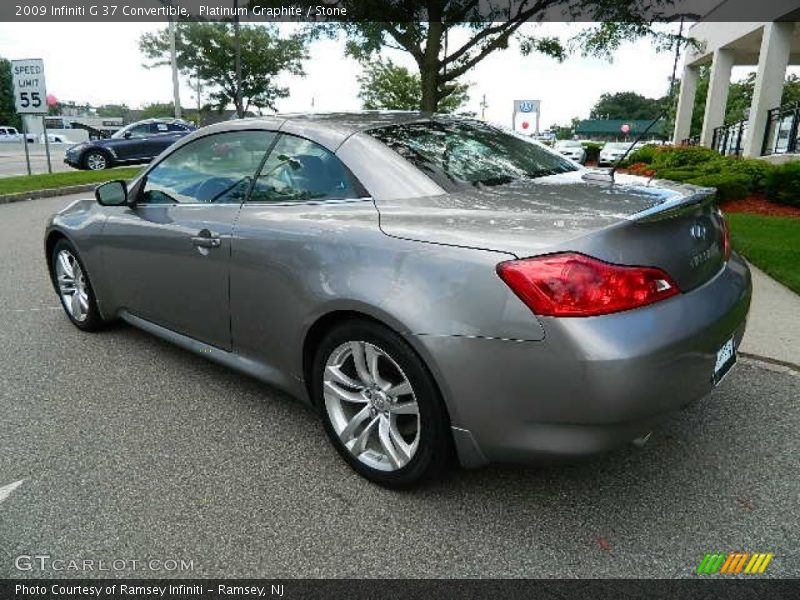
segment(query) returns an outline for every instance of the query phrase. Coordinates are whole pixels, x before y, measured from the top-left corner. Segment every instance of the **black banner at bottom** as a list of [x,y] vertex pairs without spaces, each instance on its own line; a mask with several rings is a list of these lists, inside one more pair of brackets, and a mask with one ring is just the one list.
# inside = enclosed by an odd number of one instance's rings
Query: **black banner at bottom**
[[389,598],[414,599],[512,599],[519,598],[539,600],[577,598],[591,600],[609,598],[624,600],[637,598],[694,600],[723,599],[727,600],[768,598],[776,600],[800,598],[800,580],[728,579],[715,578],[686,580],[496,580],[485,579],[465,580],[379,580],[375,579],[359,580],[345,579],[323,580],[297,579],[208,580],[200,579],[147,580],[119,579],[0,580],[0,599],[11,600],[248,600],[257,598],[278,599],[315,599],[340,598],[350,600]]

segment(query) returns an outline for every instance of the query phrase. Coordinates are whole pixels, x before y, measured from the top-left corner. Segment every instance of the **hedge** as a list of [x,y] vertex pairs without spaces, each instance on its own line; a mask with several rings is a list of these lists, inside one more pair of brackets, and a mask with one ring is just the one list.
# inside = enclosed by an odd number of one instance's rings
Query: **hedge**
[[800,207],[800,161],[796,162],[789,162],[772,168],[766,176],[765,188],[767,196],[770,201]]
[[800,161],[774,166],[762,160],[722,156],[712,149],[694,146],[660,146],[646,145],[633,152],[625,164],[635,173],[650,175],[664,179],[717,188],[719,199],[724,200],[743,198],[754,192],[766,192],[768,199],[773,202],[800,206]]

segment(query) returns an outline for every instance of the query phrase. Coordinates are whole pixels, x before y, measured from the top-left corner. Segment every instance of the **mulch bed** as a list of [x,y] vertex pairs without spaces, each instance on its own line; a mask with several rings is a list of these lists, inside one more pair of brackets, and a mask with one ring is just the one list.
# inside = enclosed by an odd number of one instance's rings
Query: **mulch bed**
[[770,216],[793,217],[800,218],[800,207],[796,207],[769,202],[763,194],[754,194],[745,198],[736,200],[730,200],[719,204],[723,211],[733,213],[746,213]]

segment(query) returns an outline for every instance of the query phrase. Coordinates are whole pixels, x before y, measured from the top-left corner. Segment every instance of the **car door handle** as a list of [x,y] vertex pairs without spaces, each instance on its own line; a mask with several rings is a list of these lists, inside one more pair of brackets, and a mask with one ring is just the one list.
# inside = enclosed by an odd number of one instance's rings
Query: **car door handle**
[[207,248],[216,248],[221,245],[221,241],[219,237],[214,237],[210,234],[208,235],[200,235],[191,237],[192,242],[196,247]]

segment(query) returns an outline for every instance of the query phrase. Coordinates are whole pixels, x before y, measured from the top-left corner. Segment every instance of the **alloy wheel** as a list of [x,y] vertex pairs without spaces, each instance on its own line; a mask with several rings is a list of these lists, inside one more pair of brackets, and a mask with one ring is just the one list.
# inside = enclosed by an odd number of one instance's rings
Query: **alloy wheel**
[[107,161],[104,155],[97,153],[93,153],[87,156],[86,163],[90,170],[103,170],[107,168]]
[[329,420],[342,443],[352,456],[369,467],[383,471],[396,471],[406,466],[414,456],[419,446],[420,436],[420,415],[416,397],[409,380],[397,363],[388,353],[374,345],[363,341],[351,341],[340,345],[328,357],[323,376],[325,406]]
[[64,307],[75,321],[82,322],[87,319],[89,312],[89,291],[85,276],[79,263],[73,254],[67,250],[60,250],[56,257],[55,268],[60,298]]

